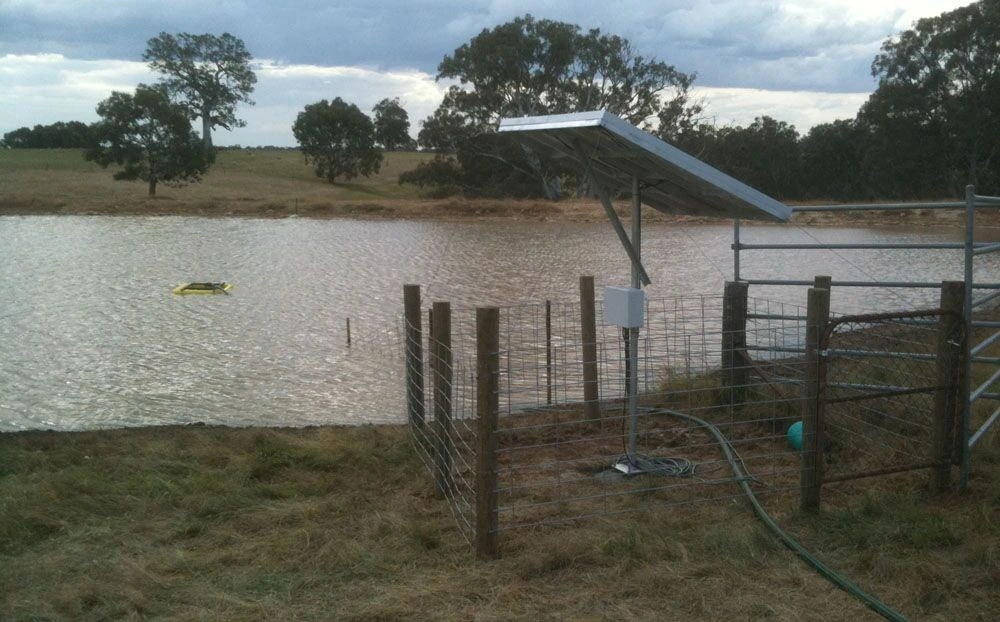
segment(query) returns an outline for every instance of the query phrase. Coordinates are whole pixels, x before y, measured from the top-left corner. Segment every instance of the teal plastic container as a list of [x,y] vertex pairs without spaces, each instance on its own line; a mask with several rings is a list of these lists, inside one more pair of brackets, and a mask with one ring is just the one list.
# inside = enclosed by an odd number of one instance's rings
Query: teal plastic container
[[799,421],[792,424],[787,431],[787,439],[790,446],[797,451],[801,451],[802,445],[802,422]]

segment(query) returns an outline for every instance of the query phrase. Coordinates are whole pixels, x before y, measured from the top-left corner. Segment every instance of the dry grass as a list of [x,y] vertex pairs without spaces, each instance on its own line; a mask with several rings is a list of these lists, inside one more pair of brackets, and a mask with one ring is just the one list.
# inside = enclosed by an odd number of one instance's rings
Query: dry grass
[[[434,219],[459,220],[509,218],[587,222],[605,221],[605,214],[594,199],[568,199],[557,202],[538,200],[471,200],[460,197],[436,200],[420,198],[418,187],[398,184],[399,174],[434,156],[426,153],[387,153],[380,174],[331,185],[316,177],[299,152],[291,149],[226,150],[219,152],[217,162],[200,183],[178,188],[159,186],[157,197],[150,200],[143,182],[115,182],[110,172],[84,160],[80,149],[50,150],[0,150],[0,214],[67,214],[228,216],[278,218],[293,216],[320,218],[332,217]],[[917,213],[912,212],[829,214],[798,214],[793,221],[799,224],[835,225],[925,225],[961,226],[962,216],[958,211]],[[729,222],[697,217],[672,217],[647,209],[645,218],[652,221],[709,222]],[[996,210],[991,210],[977,221],[977,227],[998,226],[1000,218]],[[626,199],[615,207],[624,218],[631,210]]]
[[[159,618],[193,620],[266,619],[496,619],[549,617],[583,619],[751,619],[806,620],[867,619],[869,612],[811,572],[761,528],[742,502],[663,509],[651,507],[617,519],[597,519],[569,526],[518,530],[502,534],[503,559],[489,563],[475,561],[443,501],[437,501],[404,429],[395,427],[280,429],[234,429],[194,426],[68,433],[29,432],[0,435],[0,619],[78,620]],[[905,477],[827,489],[828,509],[820,518],[799,518],[792,499],[771,499],[768,507],[812,548],[870,590],[915,619],[991,619],[1000,606],[1000,476],[1000,453],[991,445],[978,458],[971,491],[925,500],[915,479]]]
[[417,153],[388,153],[380,174],[330,185],[316,176],[298,151],[275,150],[228,150],[219,152],[217,162],[200,183],[174,188],[161,185],[155,198],[148,198],[144,182],[114,182],[110,172],[83,160],[81,150],[0,150],[0,174],[4,183],[0,192],[0,210],[4,213],[170,213],[216,215],[249,215],[272,216],[294,214],[299,207],[303,210],[340,202],[358,203],[416,198],[414,187],[398,184],[398,175],[431,156]]
[[220,151],[215,165],[200,183],[177,187],[159,185],[156,198],[148,197],[145,183],[114,181],[111,172],[83,159],[81,150],[0,150],[0,214],[76,214],[237,216],[275,218],[289,217],[414,218],[456,219],[517,217],[548,218],[562,214],[565,209],[579,212],[583,221],[604,216],[591,202],[568,202],[557,205],[546,201],[467,200],[460,198],[437,200],[420,199],[416,186],[398,184],[399,174],[433,157],[432,153],[388,152],[378,175],[330,184],[316,176],[298,151],[273,149]]

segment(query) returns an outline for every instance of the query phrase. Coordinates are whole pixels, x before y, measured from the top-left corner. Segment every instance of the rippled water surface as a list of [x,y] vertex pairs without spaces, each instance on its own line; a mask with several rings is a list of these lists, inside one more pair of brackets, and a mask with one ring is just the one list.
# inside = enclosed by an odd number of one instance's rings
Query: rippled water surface
[[[237,425],[303,425],[401,421],[403,393],[398,342],[403,283],[422,283],[425,302],[449,299],[454,307],[575,300],[579,274],[593,274],[599,286],[628,283],[628,262],[608,224],[487,222],[477,223],[209,219],[174,217],[1,217],[0,222],[0,431],[33,428],[74,429],[197,422]],[[960,251],[768,252],[744,253],[741,270],[745,278],[808,278],[821,273],[845,280],[937,280],[962,277]],[[650,297],[721,293],[723,281],[732,276],[731,227],[649,225],[643,231],[643,252],[652,282]],[[961,232],[743,226],[743,242],[959,241]],[[846,289],[834,293],[834,308],[839,312],[869,311],[936,302],[934,290],[893,292]],[[177,282],[224,279],[237,285],[230,296],[174,296],[170,290]],[[751,296],[802,303],[803,289],[755,287]],[[998,262],[988,257],[978,261],[980,278],[997,280]],[[351,318],[353,347],[346,347],[346,318]]]

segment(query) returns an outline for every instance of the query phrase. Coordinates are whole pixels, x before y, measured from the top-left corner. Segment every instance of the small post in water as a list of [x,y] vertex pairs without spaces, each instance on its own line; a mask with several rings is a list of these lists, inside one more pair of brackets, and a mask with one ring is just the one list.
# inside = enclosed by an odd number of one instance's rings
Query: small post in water
[[350,319],[349,316],[346,320],[347,345],[349,348],[351,345],[351,336]]

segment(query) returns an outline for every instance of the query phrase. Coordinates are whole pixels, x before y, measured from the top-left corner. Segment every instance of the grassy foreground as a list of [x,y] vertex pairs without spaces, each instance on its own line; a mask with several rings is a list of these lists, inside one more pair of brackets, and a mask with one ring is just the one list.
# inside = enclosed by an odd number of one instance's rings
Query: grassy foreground
[[[770,536],[741,501],[659,510],[553,528],[501,533],[502,560],[476,562],[444,502],[434,499],[431,483],[411,446],[406,430],[398,427],[243,429],[190,426],[69,433],[33,432],[0,434],[0,620],[85,620],[162,618],[183,620],[350,619],[745,619],[812,620],[873,619],[875,615],[817,576]],[[920,491],[924,476],[870,480],[856,487],[827,486],[828,507],[819,518],[800,518],[793,499],[770,499],[766,504],[781,523],[821,557],[914,620],[992,620],[1000,609],[1000,451],[988,446],[977,457],[971,491],[928,500]]]

